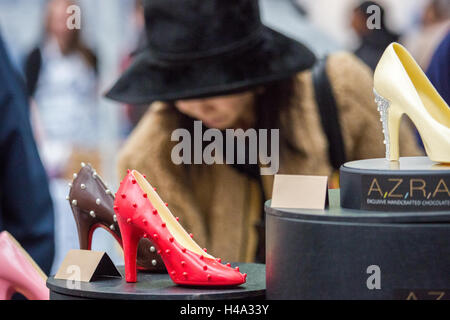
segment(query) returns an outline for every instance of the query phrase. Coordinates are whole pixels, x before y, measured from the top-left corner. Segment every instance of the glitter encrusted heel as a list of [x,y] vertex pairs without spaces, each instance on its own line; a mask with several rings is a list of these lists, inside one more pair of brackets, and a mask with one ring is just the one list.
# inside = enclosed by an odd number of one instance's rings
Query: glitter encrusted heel
[[379,95],[374,88],[375,102],[377,103],[378,109],[380,113],[380,120],[382,123],[384,138],[384,143],[386,146],[386,159],[392,161],[398,161],[399,157],[399,130],[402,113],[395,108],[391,107],[390,101]]
[[384,52],[375,70],[374,77],[374,86],[375,100],[381,115],[386,147],[386,159],[393,161],[399,160],[399,128],[402,115],[407,115],[416,127],[423,141],[427,155],[433,161],[444,163],[450,163],[450,108],[433,86],[424,73],[404,47],[397,43],[391,43]]

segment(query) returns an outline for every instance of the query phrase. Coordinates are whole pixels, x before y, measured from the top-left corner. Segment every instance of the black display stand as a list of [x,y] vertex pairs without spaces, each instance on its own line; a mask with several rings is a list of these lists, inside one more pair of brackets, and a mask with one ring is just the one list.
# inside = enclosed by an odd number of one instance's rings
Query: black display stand
[[[270,201],[266,202],[266,247],[267,299],[450,299],[450,206],[433,206],[436,211],[424,210],[398,211],[398,202],[392,205],[397,209],[389,208],[383,212],[379,207],[375,210],[341,208],[340,199],[344,199],[347,206],[357,206],[361,205],[366,186],[370,189],[370,184],[364,184],[363,175],[383,179],[396,174],[395,179],[401,178],[399,170],[404,174],[402,179],[423,179],[425,183],[425,198],[435,191],[436,185],[430,187],[430,182],[438,183],[442,178],[447,187],[450,166],[432,164],[423,158],[413,158],[409,160],[403,159],[388,171],[375,166],[370,169],[368,165],[394,165],[383,159],[350,163],[345,165],[341,171],[341,188],[345,195],[340,195],[339,190],[330,190],[330,207],[323,210],[289,209],[271,208]],[[420,171],[416,166],[421,162],[431,164],[428,170]],[[450,197],[441,197],[445,192],[437,192],[433,200],[447,201]],[[390,195],[402,194],[404,198],[407,191],[398,187]],[[418,198],[421,191],[414,190],[414,197]],[[413,187],[422,188],[422,184],[415,184],[413,180]],[[379,188],[386,188],[382,181]],[[442,184],[438,190],[446,190]]]
[[[66,280],[57,280],[52,277],[48,278],[47,285],[50,290],[50,300],[77,300],[100,299],[143,300],[210,300],[215,299],[228,300],[265,299],[265,265],[261,264],[252,264],[238,263],[231,266],[239,266],[241,273],[247,273],[247,282],[243,285],[231,288],[218,288],[193,287],[179,286],[172,282],[168,274],[159,274],[142,272],[138,272],[138,283],[126,283],[125,278],[119,279],[108,278],[104,279],[99,279],[93,282],[79,282],[79,289],[69,289]],[[124,275],[124,267],[117,267],[121,274]]]

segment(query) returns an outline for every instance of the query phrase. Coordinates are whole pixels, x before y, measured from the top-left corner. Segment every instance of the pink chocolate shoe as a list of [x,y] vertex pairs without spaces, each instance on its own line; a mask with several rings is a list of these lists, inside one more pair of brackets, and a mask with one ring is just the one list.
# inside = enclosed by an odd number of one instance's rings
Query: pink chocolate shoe
[[0,233],[0,300],[9,300],[14,293],[17,292],[23,295],[30,300],[49,300],[49,290],[46,286],[47,277],[28,254],[14,238],[10,233],[5,231]]

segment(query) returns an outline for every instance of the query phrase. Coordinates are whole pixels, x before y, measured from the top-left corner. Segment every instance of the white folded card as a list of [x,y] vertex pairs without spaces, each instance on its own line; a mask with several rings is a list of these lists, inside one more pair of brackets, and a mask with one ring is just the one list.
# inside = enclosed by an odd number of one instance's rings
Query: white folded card
[[327,185],[328,177],[324,176],[287,175],[286,175],[275,175],[272,196],[271,207],[284,208],[313,209],[325,209],[326,197],[328,189]]

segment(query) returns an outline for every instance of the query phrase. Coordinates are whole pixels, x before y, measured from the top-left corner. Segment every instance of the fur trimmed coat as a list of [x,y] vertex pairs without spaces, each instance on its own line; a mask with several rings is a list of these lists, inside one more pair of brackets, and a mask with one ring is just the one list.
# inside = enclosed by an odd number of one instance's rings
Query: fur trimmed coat
[[[171,160],[171,150],[179,142],[171,142],[171,133],[179,127],[179,112],[168,107],[165,103],[155,102],[144,116],[125,144],[119,155],[119,177],[124,178],[127,169],[135,169],[146,175],[163,200],[168,203],[173,214],[180,217],[180,222],[187,231],[194,234],[194,238],[200,246],[208,248],[208,252],[224,261],[250,262],[254,260],[257,244],[257,233],[255,225],[260,219],[262,201],[257,181],[228,165],[175,165]],[[345,147],[348,161],[370,158],[383,158],[385,152],[381,123],[372,92],[373,78],[371,70],[353,55],[348,53],[336,53],[329,56],[327,63],[327,71],[337,104]],[[333,171],[328,159],[328,141],[323,131],[320,117],[314,95],[311,72],[307,70],[298,74],[298,98],[282,119],[282,123],[292,125],[295,129],[293,138],[299,151],[281,159],[279,174],[331,175]],[[421,155],[409,124],[403,123],[401,130],[401,156]],[[273,176],[262,176],[264,193],[267,199],[271,198]]]

